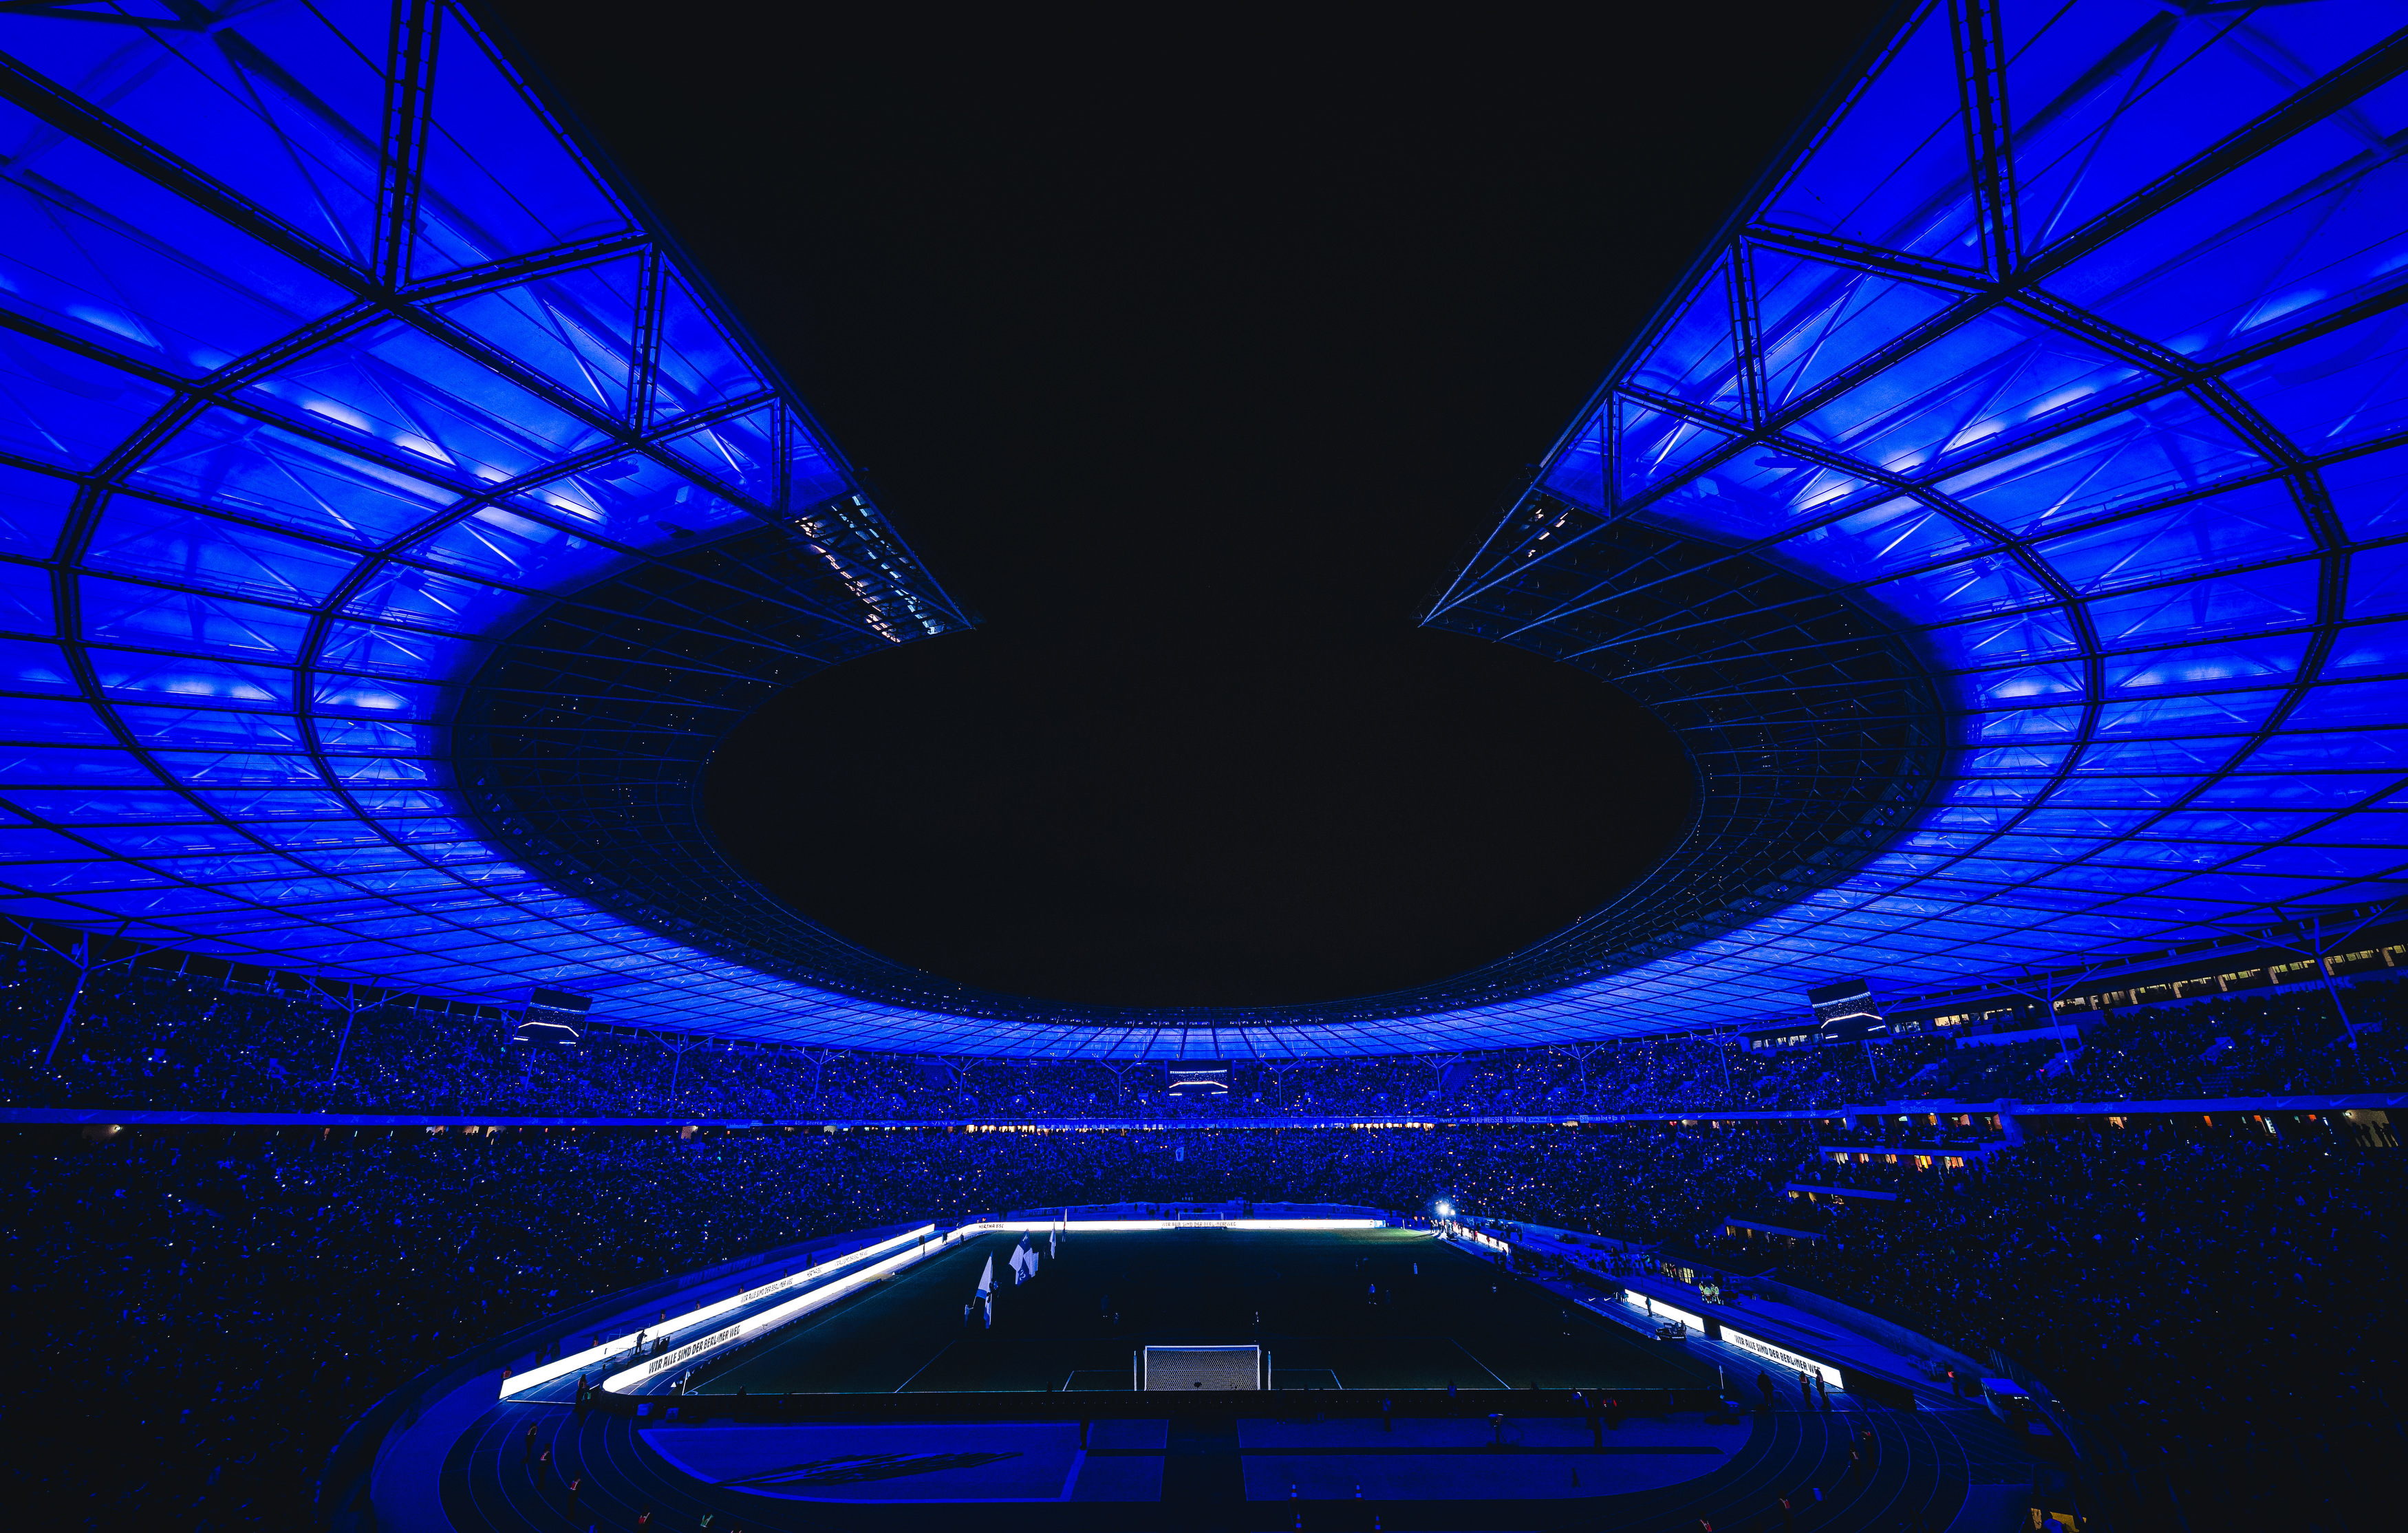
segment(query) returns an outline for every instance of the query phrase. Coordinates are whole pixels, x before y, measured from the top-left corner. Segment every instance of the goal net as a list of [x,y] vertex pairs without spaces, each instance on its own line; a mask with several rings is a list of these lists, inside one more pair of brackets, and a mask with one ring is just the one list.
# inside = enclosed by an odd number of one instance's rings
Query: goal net
[[1140,1355],[1140,1390],[1255,1390],[1263,1387],[1262,1348],[1254,1345],[1214,1345],[1207,1346],[1146,1346]]

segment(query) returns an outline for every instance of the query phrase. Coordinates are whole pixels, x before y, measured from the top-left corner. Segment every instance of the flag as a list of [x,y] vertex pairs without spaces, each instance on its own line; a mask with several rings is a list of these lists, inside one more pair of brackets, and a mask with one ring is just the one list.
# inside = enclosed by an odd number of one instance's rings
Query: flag
[[1048,1255],[1058,1257],[1058,1248],[1059,1231],[1058,1227],[1049,1233],[1049,1241]]
[[980,1296],[984,1297],[990,1295],[994,1285],[993,1259],[990,1254],[977,1286],[977,1291]]

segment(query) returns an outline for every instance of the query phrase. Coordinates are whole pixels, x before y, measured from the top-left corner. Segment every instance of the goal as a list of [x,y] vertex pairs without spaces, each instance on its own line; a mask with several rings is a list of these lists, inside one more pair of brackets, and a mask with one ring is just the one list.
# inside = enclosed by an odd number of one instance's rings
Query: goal
[[1210,1345],[1202,1346],[1146,1346],[1140,1354],[1138,1388],[1142,1391],[1206,1389],[1212,1390],[1256,1390],[1264,1387],[1265,1362],[1262,1349],[1255,1345]]

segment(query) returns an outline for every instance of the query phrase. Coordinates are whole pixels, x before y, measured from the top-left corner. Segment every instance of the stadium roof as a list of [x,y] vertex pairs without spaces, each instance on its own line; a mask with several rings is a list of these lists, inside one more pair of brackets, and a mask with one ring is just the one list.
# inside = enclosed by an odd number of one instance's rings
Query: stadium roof
[[1609,908],[1528,951],[1437,986],[1336,1005],[1217,1013],[1109,1012],[973,993],[853,948],[772,902],[721,857],[695,814],[700,765],[737,718],[810,670],[969,621],[890,530],[835,449],[632,200],[561,129],[466,13],[442,3],[126,4],[0,7],[0,911],[267,965],[469,999],[511,1000],[536,982],[589,994],[610,1020],[792,1041],[947,1053],[1277,1055],[1533,1043],[1766,1016],[1836,976],[1909,990],[2169,944],[2405,892],[2408,678],[2408,20],[2398,6],[1927,6],[1914,10],[1701,262],[1430,618],[1582,665],[1648,700],[1682,732],[1700,773],[1698,817],[1670,862]]

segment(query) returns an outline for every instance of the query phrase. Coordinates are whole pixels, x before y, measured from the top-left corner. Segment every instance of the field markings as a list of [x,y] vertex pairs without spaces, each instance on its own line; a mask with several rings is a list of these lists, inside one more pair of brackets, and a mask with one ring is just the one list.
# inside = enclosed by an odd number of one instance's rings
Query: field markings
[[949,1352],[958,1342],[949,1341],[946,1345],[929,1358],[901,1383],[897,1385],[894,1393],[902,1393],[914,1381]]
[[1466,1346],[1456,1338],[1449,1336],[1444,1339],[1479,1368],[1498,1383],[1498,1387],[1511,1392],[1512,1386],[1484,1363]]

